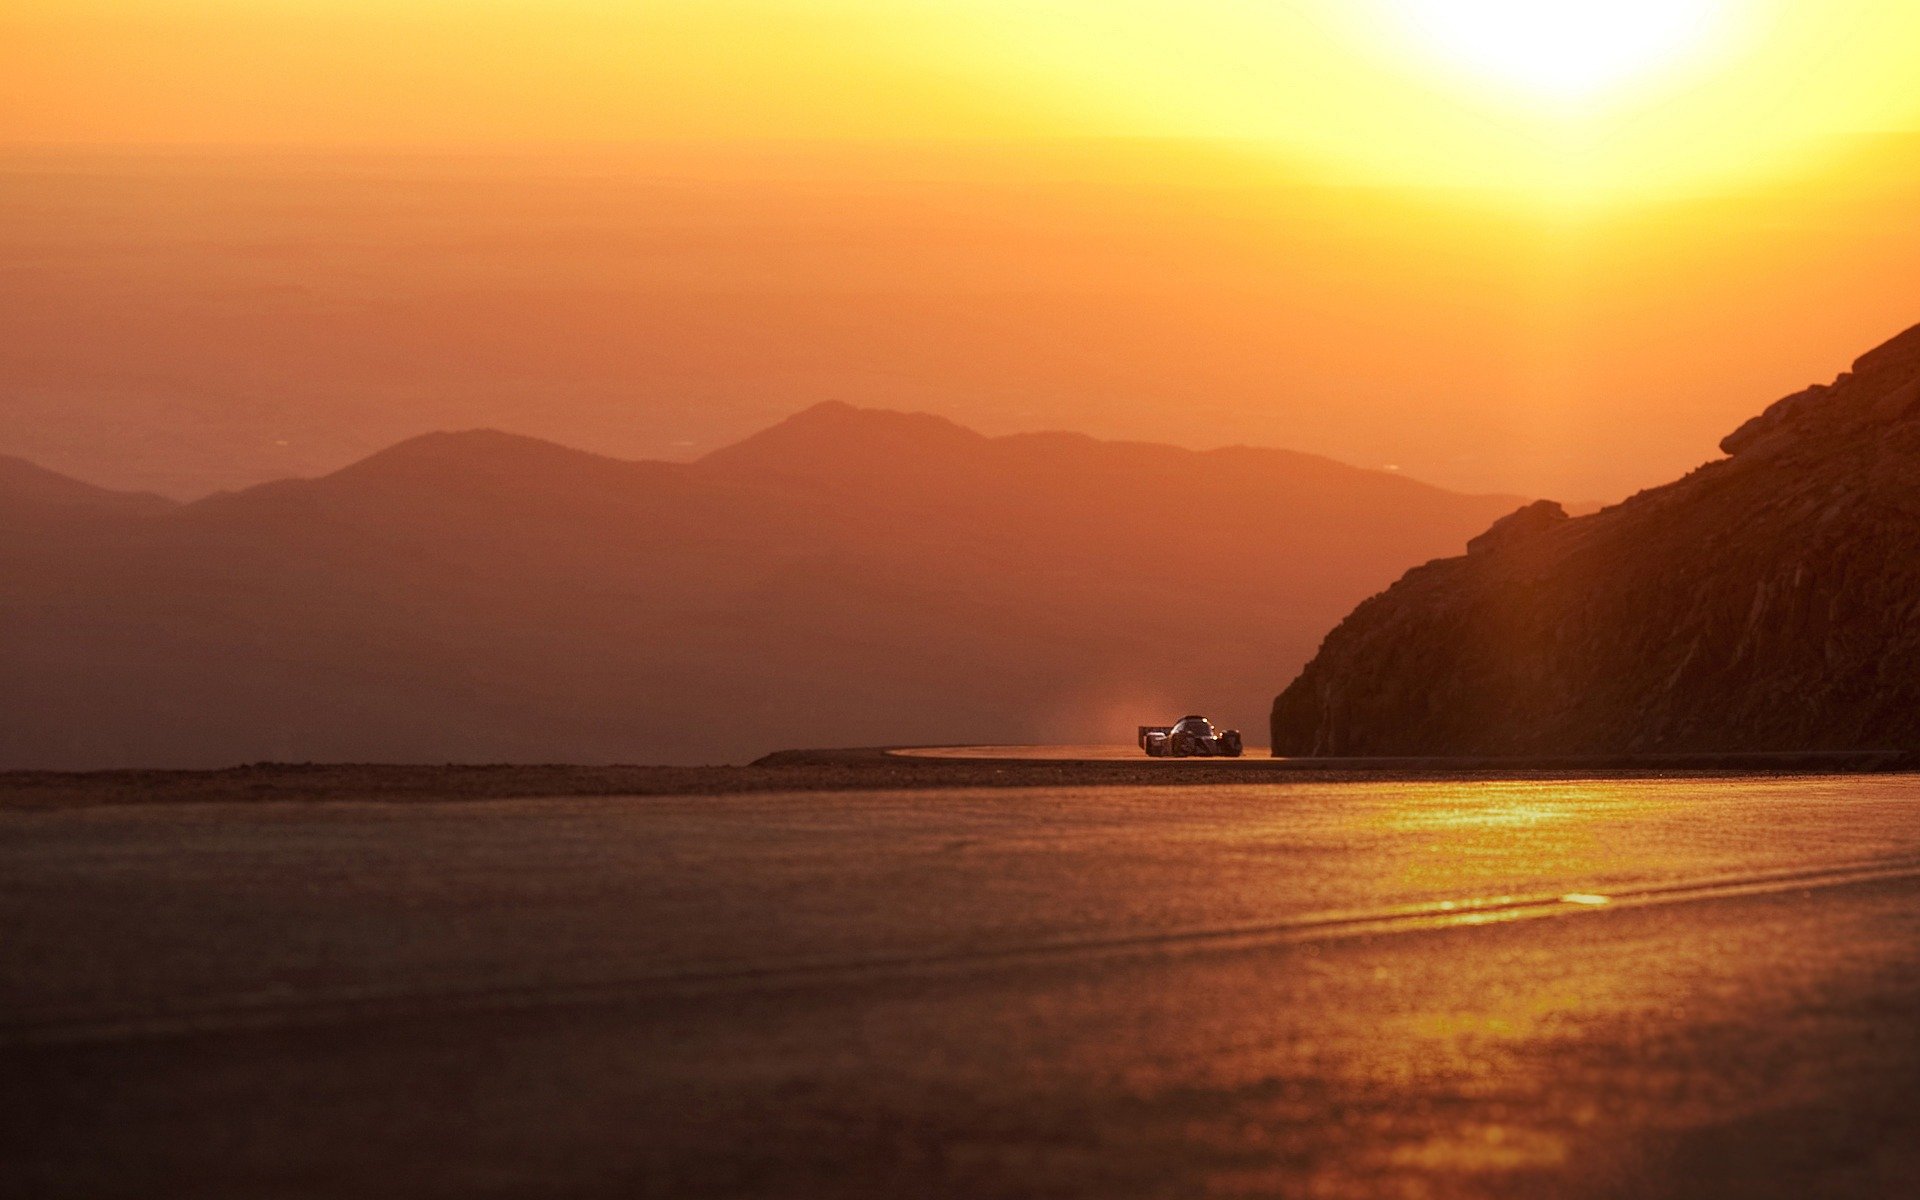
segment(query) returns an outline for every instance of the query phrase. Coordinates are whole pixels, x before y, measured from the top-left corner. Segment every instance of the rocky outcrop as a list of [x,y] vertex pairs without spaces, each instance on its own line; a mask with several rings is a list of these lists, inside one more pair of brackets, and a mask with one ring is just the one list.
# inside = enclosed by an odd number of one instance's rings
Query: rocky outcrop
[[1469,554],[1487,553],[1529,538],[1554,528],[1570,518],[1562,505],[1555,501],[1544,500],[1531,503],[1498,520],[1484,533],[1470,540],[1467,545]]
[[1326,638],[1318,654],[1273,704],[1274,753],[1289,755],[1554,755],[1771,750],[1920,749],[1920,327],[1861,358],[1847,375],[1779,401],[1723,442],[1729,457],[1598,513],[1570,520],[1551,506],[1533,505],[1498,522],[1461,557],[1428,563],[1360,606]]

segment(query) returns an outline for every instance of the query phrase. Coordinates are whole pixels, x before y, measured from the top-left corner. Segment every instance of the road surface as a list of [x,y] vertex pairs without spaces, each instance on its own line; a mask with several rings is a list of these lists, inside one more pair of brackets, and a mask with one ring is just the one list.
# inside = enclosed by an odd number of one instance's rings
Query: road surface
[[33,1197],[486,1196],[1068,1197],[1903,1196],[1920,1192],[1920,777],[1315,785],[1227,780],[1210,786],[508,801],[177,805],[0,814],[0,1193]]
[[1188,757],[1179,759],[1148,757],[1138,745],[1088,744],[1068,745],[984,745],[898,748],[889,752],[895,755],[910,758],[1017,761],[1093,762],[1135,762],[1159,764],[1206,763],[1226,768],[1238,764],[1272,763],[1267,746],[1246,745],[1244,754],[1238,758]]

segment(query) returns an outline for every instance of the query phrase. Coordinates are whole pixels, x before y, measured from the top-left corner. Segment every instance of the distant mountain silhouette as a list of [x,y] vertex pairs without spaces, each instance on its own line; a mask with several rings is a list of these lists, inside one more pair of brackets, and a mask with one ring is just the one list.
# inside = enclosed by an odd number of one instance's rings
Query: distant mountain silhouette
[[153,494],[115,491],[84,483],[45,469],[23,459],[0,455],[0,515],[17,517],[25,513],[73,512],[136,515],[152,514],[174,507],[174,502]]
[[1278,450],[1193,451],[1056,434],[988,438],[935,417],[823,404],[696,463],[623,462],[490,430],[419,436],[323,478],[279,482],[175,507],[120,500],[56,476],[0,490],[0,515],[46,511],[34,494],[92,496],[49,537],[35,516],[0,544],[7,586],[0,594],[0,764],[14,767],[195,766],[264,760],[729,762],[790,745],[1128,738],[1135,724],[1193,710],[1245,725],[1268,700],[1249,664],[1300,663],[1337,615],[1414,563],[1456,546],[1517,499],[1458,496],[1399,477]]
[[1571,519],[1552,505],[1531,505],[1496,524],[1463,556],[1422,566],[1353,612],[1273,705],[1270,731],[1278,753],[1351,755],[1663,752],[1749,750],[1920,749],[1920,327],[1862,357],[1848,374],[1781,400],[1722,442],[1729,457],[1597,514]]

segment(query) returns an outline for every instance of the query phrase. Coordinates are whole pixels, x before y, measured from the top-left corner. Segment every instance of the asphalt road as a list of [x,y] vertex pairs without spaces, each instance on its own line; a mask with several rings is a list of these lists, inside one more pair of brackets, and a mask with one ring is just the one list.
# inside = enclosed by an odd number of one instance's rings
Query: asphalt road
[[1247,745],[1242,756],[1235,758],[1150,758],[1137,745],[1089,744],[1063,744],[1059,745],[974,745],[898,748],[888,752],[897,756],[914,758],[1013,761],[1090,762],[1139,762],[1143,764],[1208,764],[1225,769],[1271,761],[1269,750],[1265,745]]
[[1779,780],[1306,784],[383,804],[178,805],[0,813],[0,1187],[14,1196],[556,1196],[996,1197],[1911,1196],[1920,1182],[1920,777]]

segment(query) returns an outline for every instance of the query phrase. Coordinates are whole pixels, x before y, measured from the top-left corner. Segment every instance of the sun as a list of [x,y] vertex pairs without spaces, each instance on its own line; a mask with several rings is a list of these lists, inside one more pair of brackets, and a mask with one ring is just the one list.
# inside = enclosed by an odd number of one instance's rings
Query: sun
[[1579,101],[1602,95],[1675,64],[1708,43],[1724,15],[1725,0],[1384,0],[1418,49],[1453,70],[1485,82],[1550,100]]

